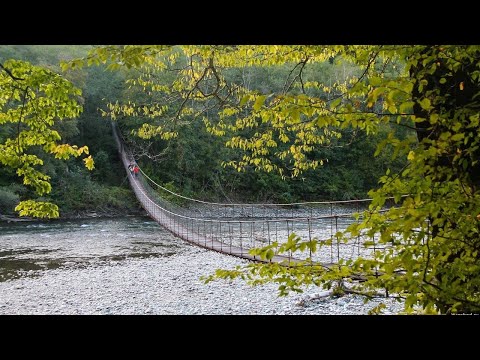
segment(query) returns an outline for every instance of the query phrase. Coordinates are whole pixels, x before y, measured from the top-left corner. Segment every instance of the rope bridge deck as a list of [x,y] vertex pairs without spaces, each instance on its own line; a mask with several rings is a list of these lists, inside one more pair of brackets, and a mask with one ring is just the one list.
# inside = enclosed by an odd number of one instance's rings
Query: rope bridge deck
[[[359,235],[356,240],[345,244],[337,240],[335,234],[355,221],[354,213],[367,209],[371,199],[365,199],[353,201],[313,202],[282,204],[235,204],[208,202],[182,196],[158,184],[141,170],[135,177],[128,169],[129,164],[135,160],[121,138],[118,128],[112,122],[113,132],[123,164],[127,172],[130,184],[139,202],[153,219],[175,235],[195,245],[222,253],[258,262],[297,262],[307,260],[327,266],[337,263],[341,259],[349,259],[370,254],[379,248],[374,246],[367,248],[363,245],[367,238]],[[293,232],[304,240],[333,240],[331,245],[313,253],[308,250],[301,252],[295,252],[295,258],[291,252],[286,255],[276,255],[268,261],[249,253],[249,249],[269,245],[273,242],[285,243]]]

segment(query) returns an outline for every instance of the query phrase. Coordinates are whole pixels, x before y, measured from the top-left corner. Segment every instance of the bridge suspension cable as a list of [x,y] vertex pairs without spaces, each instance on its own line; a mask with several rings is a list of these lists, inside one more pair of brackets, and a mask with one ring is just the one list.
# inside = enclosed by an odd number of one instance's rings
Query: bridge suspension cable
[[[327,266],[336,263],[341,259],[352,259],[358,256],[369,256],[372,250],[364,246],[366,238],[360,234],[355,241],[345,244],[335,235],[340,231],[345,230],[347,226],[357,220],[353,215],[367,209],[371,199],[365,199],[349,201],[326,201],[271,204],[251,204],[210,202],[183,196],[157,183],[142,170],[136,176],[126,169],[135,160],[123,140],[117,126],[112,122],[113,133],[131,186],[139,202],[153,219],[177,236],[195,245],[230,255],[255,261],[267,261],[249,253],[250,249],[270,245],[274,242],[285,243],[293,232],[304,240],[331,240],[331,245],[313,253],[309,251],[290,253],[286,255],[276,255],[268,261],[277,262],[297,262],[306,260]],[[373,251],[378,250],[373,237]]]

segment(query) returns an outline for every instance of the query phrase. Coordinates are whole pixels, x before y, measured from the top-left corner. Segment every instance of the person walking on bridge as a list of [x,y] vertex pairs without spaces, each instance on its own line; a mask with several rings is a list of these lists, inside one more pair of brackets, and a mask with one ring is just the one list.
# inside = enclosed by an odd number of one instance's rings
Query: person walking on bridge
[[138,166],[139,165],[134,165],[133,168],[133,172],[136,178],[137,177],[138,177],[139,170],[140,170]]

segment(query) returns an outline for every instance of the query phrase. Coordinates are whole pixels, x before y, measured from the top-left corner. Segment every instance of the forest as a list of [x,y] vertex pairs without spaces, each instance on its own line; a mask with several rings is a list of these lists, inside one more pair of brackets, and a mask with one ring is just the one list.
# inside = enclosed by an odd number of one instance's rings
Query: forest
[[[240,201],[285,202],[304,200],[341,200],[371,197],[370,205],[357,222],[325,241],[290,236],[284,244],[275,243],[250,251],[264,260],[276,255],[309,249],[314,252],[334,241],[346,243],[364,235],[372,240],[365,247],[373,246],[373,257],[342,261],[326,269],[319,264],[287,267],[277,263],[256,263],[218,272],[206,280],[242,278],[253,284],[276,282],[282,295],[310,284],[373,297],[380,288],[404,301],[407,312],[420,308],[427,313],[479,313],[479,287],[480,180],[479,141],[480,48],[473,45],[182,45],[108,45],[104,46],[4,46],[0,48],[0,214],[53,218],[78,214],[127,214],[138,210],[119,161],[111,134],[111,121],[115,121],[140,167],[155,181],[183,195],[222,202]],[[355,276],[364,280],[348,289],[343,284]],[[385,209],[387,201],[395,204]]]
[[[282,176],[274,172],[260,172],[249,166],[242,173],[222,164],[235,156],[235,151],[224,146],[227,137],[211,135],[200,121],[186,121],[178,129],[178,136],[167,141],[157,138],[143,139],[135,135],[135,131],[142,122],[141,116],[121,116],[116,119],[124,136],[135,151],[137,160],[147,174],[158,182],[186,196],[222,202],[242,201],[261,202],[287,202],[319,200],[343,200],[365,198],[369,190],[377,186],[378,179],[388,168],[399,169],[405,164],[401,158],[392,160],[388,151],[377,157],[373,157],[377,144],[393,131],[404,137],[408,135],[408,128],[385,124],[375,136],[367,136],[364,130],[342,129],[342,139],[318,149],[311,155],[325,160],[321,171],[308,170],[300,177]],[[22,198],[35,198],[41,201],[51,201],[59,206],[60,217],[78,216],[94,213],[100,215],[130,214],[140,211],[125,179],[126,174],[120,163],[112,136],[109,118],[102,116],[110,104],[128,102],[141,102],[146,94],[128,82],[139,74],[133,69],[108,70],[106,64],[65,71],[63,75],[82,91],[83,112],[77,117],[58,122],[55,126],[63,142],[88,146],[96,166],[91,172],[84,168],[78,158],[58,162],[53,156],[45,157],[44,171],[51,177],[52,192],[39,197],[29,188],[24,185],[13,169],[0,165],[0,214],[15,216],[14,208]],[[23,60],[61,73],[60,62],[85,56],[92,46],[82,45],[11,45],[0,47],[0,64],[10,59]],[[230,70],[229,76],[231,81],[264,93],[280,91],[288,79],[292,66],[286,64]],[[331,83],[340,83],[359,69],[347,64],[328,62],[313,65],[304,73],[305,81],[325,81]],[[0,144],[15,132],[15,126],[1,125],[0,130]],[[159,82],[170,83],[169,74],[158,72]],[[207,115],[215,122],[219,115],[213,111]]]

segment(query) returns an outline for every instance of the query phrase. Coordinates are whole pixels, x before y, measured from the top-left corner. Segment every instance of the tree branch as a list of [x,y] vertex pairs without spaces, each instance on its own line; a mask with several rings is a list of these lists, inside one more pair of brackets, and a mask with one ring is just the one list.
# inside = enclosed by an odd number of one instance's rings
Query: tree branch
[[10,70],[4,67],[4,65],[0,63],[0,68],[4,70],[12,79],[17,81],[24,80],[26,79],[22,78],[21,78],[14,76]]
[[[290,71],[288,75],[284,85],[283,92],[285,94],[289,91],[295,81],[296,81],[298,77],[300,80],[303,93],[305,93],[304,84],[302,77],[302,72],[305,66],[309,59],[309,57],[306,57],[305,59],[296,64],[294,68]],[[300,65],[300,69],[299,72],[293,79],[287,87],[288,80],[297,67],[299,67]]]

